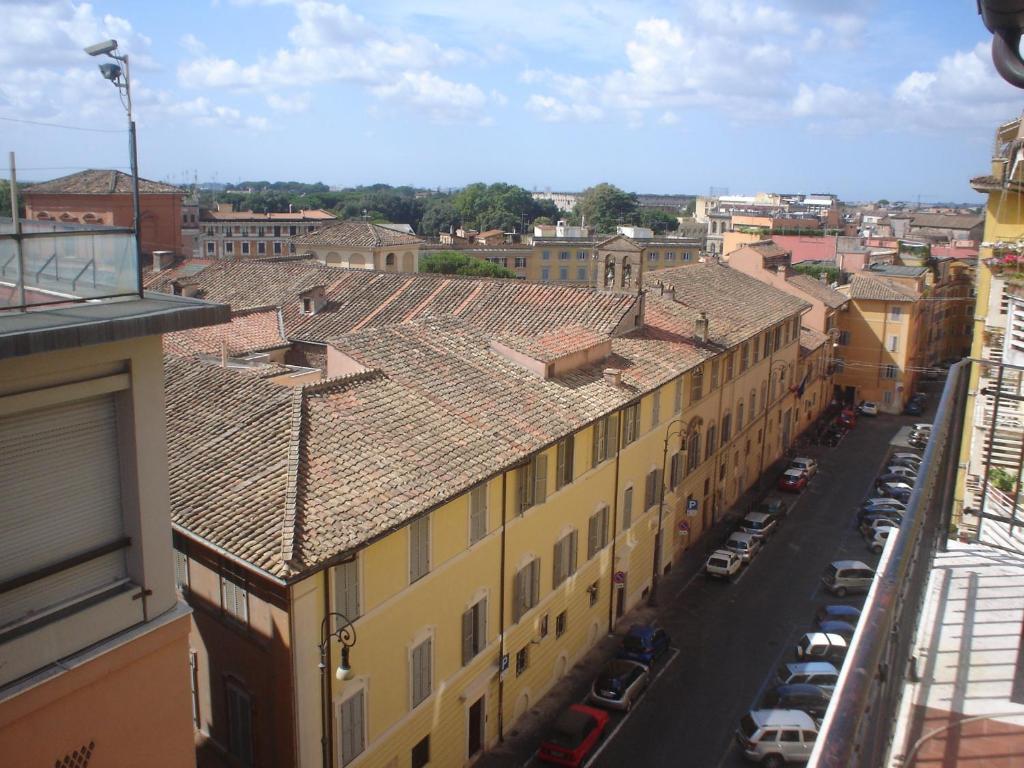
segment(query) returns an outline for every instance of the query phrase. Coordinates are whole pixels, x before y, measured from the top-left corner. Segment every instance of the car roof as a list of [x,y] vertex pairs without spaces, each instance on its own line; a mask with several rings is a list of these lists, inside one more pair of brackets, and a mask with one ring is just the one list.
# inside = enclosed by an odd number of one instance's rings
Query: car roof
[[922,459],[921,455],[916,453],[910,452],[899,452],[892,454],[892,458],[911,458],[915,459],[920,460]]
[[869,566],[861,561],[851,560],[839,560],[831,563],[832,566],[838,569],[845,568],[863,568],[872,570]]
[[736,556],[731,550],[725,549],[716,549],[709,555],[709,559],[712,557],[719,556],[728,558],[732,558]]
[[756,541],[756,537],[752,534],[740,531],[735,531],[729,535],[729,540],[736,538],[740,540]]
[[768,726],[781,727],[789,726],[808,729],[817,730],[813,720],[806,712],[798,710],[772,709],[759,709],[750,711],[750,716],[759,727],[764,727]]
[[836,632],[847,629],[852,630],[856,627],[849,622],[839,619],[831,619],[822,622],[820,626],[822,632],[827,633]]
[[800,462],[811,463],[815,463],[815,459],[807,457],[795,457],[791,463]]
[[826,643],[832,645],[846,645],[846,639],[837,634],[828,633],[819,631],[805,633],[804,638],[808,638],[811,644]]
[[744,520],[748,520],[756,522],[762,522],[766,521],[771,518],[768,513],[758,512],[751,512],[745,516]]
[[828,694],[820,687],[812,683],[787,683],[778,685],[774,688],[775,694],[780,694],[784,693],[791,694],[797,694],[801,693],[808,694],[815,694],[819,695],[823,698],[828,698]]
[[785,665],[785,668],[789,674],[809,674],[832,673],[838,674],[839,670],[831,662],[817,661],[811,661],[809,662],[791,662]]
[[842,615],[859,616],[862,611],[854,606],[842,604],[828,604],[821,606],[820,610],[821,610],[828,614]]
[[793,467],[788,467],[784,472],[784,474],[789,475],[802,475],[803,471],[799,468]]

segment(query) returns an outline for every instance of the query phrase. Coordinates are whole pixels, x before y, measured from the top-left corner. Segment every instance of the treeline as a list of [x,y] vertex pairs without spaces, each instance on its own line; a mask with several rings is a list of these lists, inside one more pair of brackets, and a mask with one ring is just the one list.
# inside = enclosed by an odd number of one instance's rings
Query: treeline
[[635,194],[625,192],[609,184],[600,184],[585,190],[575,212],[560,212],[551,201],[534,199],[529,191],[516,185],[475,183],[453,192],[424,190],[406,186],[397,187],[381,184],[334,190],[321,183],[249,181],[226,186],[224,190],[202,192],[200,203],[211,208],[215,202],[229,202],[238,210],[273,212],[306,209],[330,210],[343,218],[365,218],[369,220],[409,224],[418,234],[430,237],[459,228],[479,230],[500,229],[506,232],[524,232],[539,223],[553,223],[559,219],[596,226],[599,232],[612,232],[621,224],[647,226],[660,234],[678,227],[676,218],[661,211],[640,208]]

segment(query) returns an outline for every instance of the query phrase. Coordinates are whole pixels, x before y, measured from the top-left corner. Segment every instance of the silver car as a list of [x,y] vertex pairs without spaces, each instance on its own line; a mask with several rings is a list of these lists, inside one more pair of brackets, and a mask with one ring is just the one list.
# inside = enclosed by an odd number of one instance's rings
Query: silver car
[[606,664],[593,683],[588,700],[599,707],[628,711],[647,687],[649,683],[649,672],[647,667],[640,663],[624,659],[613,659]]
[[805,712],[799,710],[771,709],[750,710],[742,719],[736,732],[736,738],[745,756],[749,759],[760,763],[768,768],[781,768],[785,763],[794,762],[807,763],[818,736],[818,729],[813,719]]
[[761,540],[751,534],[742,532],[733,532],[725,542],[724,547],[739,555],[741,560],[745,563],[749,563],[761,548]]

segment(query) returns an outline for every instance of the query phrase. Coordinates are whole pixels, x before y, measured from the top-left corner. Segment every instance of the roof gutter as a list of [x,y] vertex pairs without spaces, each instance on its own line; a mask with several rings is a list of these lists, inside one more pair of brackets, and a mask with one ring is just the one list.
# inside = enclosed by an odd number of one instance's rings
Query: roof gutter
[[172,529],[188,539],[192,540],[213,551],[235,564],[247,570],[255,572],[281,586],[289,586],[287,581],[233,554],[222,547],[213,543],[201,536],[185,528],[179,524],[172,522]]

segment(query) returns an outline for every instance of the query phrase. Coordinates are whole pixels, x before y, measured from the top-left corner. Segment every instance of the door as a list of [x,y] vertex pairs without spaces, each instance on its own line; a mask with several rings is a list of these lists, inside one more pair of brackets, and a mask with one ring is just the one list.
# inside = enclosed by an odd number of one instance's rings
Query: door
[[469,709],[468,738],[468,755],[471,759],[478,754],[482,749],[484,741],[484,709],[485,697],[481,696],[481,698],[471,705]]

